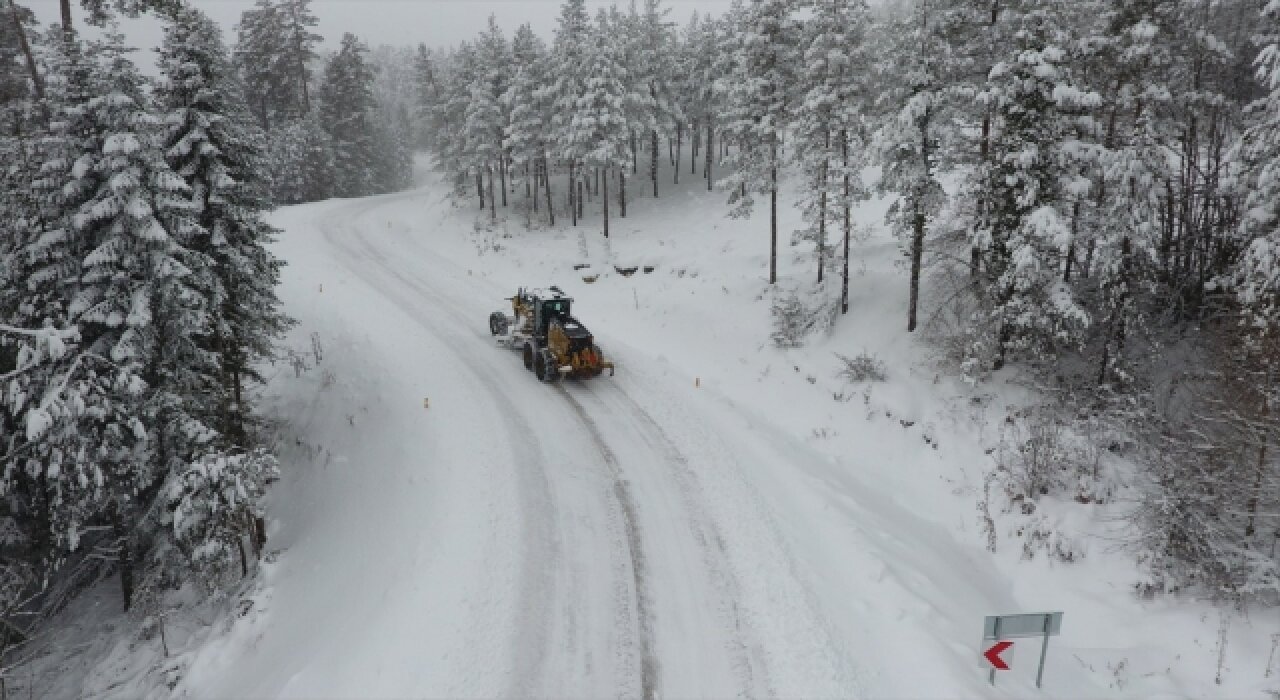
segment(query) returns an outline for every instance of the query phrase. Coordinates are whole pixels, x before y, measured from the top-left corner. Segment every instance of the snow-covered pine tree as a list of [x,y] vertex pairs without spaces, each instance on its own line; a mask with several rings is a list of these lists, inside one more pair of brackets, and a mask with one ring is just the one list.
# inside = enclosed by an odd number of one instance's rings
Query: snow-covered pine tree
[[367,49],[352,33],[345,33],[339,51],[327,61],[319,94],[320,119],[331,141],[334,164],[334,194],[341,197],[365,196],[377,192],[377,149],[373,111],[375,106],[372,92],[373,74],[364,57]]
[[209,419],[230,446],[251,447],[253,422],[247,395],[248,383],[261,380],[256,367],[273,353],[274,344],[288,324],[275,293],[281,263],[265,248],[276,233],[262,218],[268,208],[262,136],[252,122],[216,24],[194,7],[173,14],[167,27],[158,65],[163,78],[155,93],[166,114],[168,162],[190,187],[198,222],[207,233],[187,246],[211,259],[213,279],[202,281],[207,288],[209,312],[215,322],[204,351],[216,356],[219,381],[208,407],[218,412]]
[[335,184],[334,159],[331,141],[320,120],[317,112],[313,111],[304,118],[284,122],[270,133],[266,160],[273,203],[280,205],[317,201],[333,196]]
[[660,134],[665,133],[671,135],[684,118],[676,94],[678,46],[672,23],[667,20],[669,10],[661,6],[661,0],[644,0],[643,10],[638,12],[633,1],[628,23],[631,30],[631,61],[627,63],[631,78],[629,83],[632,91],[639,93],[628,99],[630,109],[638,113],[635,122],[644,126],[648,132],[649,157],[648,169],[655,199],[659,196],[658,173]]
[[[498,194],[506,205],[506,157],[503,145],[503,134],[508,120],[502,98],[509,84],[510,52],[506,40],[497,24],[496,17],[490,15],[488,29],[477,42],[476,59],[476,74],[470,89],[470,98],[465,117],[464,131],[466,140],[465,151],[472,172],[480,176],[487,174],[489,178],[488,188],[491,219],[495,221]],[[500,177],[501,183],[494,183]]]
[[796,16],[797,0],[755,0],[745,11],[735,58],[738,71],[728,83],[724,130],[736,146],[727,159],[731,172],[722,183],[730,193],[731,216],[748,217],[754,206],[756,196],[768,195],[770,203],[770,239],[769,284],[777,282],[777,199],[780,168],[783,162],[783,142],[789,130],[796,100],[799,37],[802,33]]
[[415,90],[415,99],[414,103],[416,120],[421,126],[415,143],[424,148],[435,148],[435,142],[430,124],[432,111],[441,99],[441,89],[437,67],[437,60],[425,44],[419,44],[414,59],[413,71]]
[[26,327],[66,328],[78,340],[77,351],[53,360],[46,370],[29,372],[21,403],[7,408],[24,414],[31,470],[43,471],[48,523],[55,547],[73,551],[85,524],[109,524],[119,563],[125,605],[131,600],[136,527],[170,461],[209,435],[191,406],[209,378],[207,357],[198,347],[211,329],[196,273],[207,267],[200,254],[185,247],[205,233],[191,215],[188,187],[163,159],[161,122],[149,112],[140,77],[114,34],[94,49],[101,63],[90,63],[73,32],[58,32],[53,63],[60,76],[53,84],[58,107],[47,144],[47,160],[35,187],[45,194],[45,232],[25,245],[18,256],[31,264],[27,275],[28,300],[16,314]]
[[[607,30],[616,44],[618,62],[627,69],[627,78],[623,83],[623,108],[622,117],[626,123],[630,168],[619,169],[616,189],[618,196],[618,216],[624,219],[626,215],[626,186],[628,169],[632,174],[639,174],[639,137],[647,132],[654,116],[652,101],[648,90],[639,83],[631,67],[641,64],[641,55],[639,26],[640,20],[632,3],[630,15],[621,13],[615,4],[606,14]],[[601,177],[598,170],[594,179],[598,182]]]
[[392,113],[384,118],[383,130],[385,134],[384,141],[385,147],[380,190],[385,191],[398,191],[406,189],[413,183],[414,169],[414,127],[408,104],[398,104]]
[[316,46],[323,38],[311,30],[319,22],[310,9],[311,0],[278,0],[277,12],[281,34],[275,38],[278,55],[272,67],[281,74],[277,82],[284,90],[281,100],[291,117],[296,118],[309,113],[312,109],[311,90],[310,84],[312,79],[310,67],[316,56]]
[[[467,109],[470,104],[470,90],[476,74],[476,53],[473,44],[463,41],[440,66],[438,82],[440,89],[437,98],[432,102],[427,123],[433,134],[434,149],[441,167],[452,176],[454,187],[454,197],[461,197],[475,180],[469,176],[465,153],[466,140],[464,130]],[[482,187],[475,187],[480,207],[484,208],[485,201]]]
[[[865,31],[868,19],[866,4],[860,0],[814,0],[804,28],[803,68],[798,74],[801,94],[794,112],[794,139],[791,154],[805,180],[797,204],[802,212],[806,228],[796,233],[797,239],[811,241],[816,249],[817,283],[822,284],[828,262],[830,233],[848,221],[845,212],[865,189],[861,180],[862,149],[860,142],[866,93],[855,66],[867,65],[868,60],[863,51]],[[845,225],[844,235],[851,233]]]
[[583,165],[588,168],[598,168],[603,176],[603,236],[609,237],[609,176],[616,170],[620,184],[630,160],[628,144],[629,132],[624,114],[626,107],[627,74],[614,40],[611,23],[607,14],[602,9],[597,15],[597,25],[589,40],[584,88],[569,126],[569,141],[572,152],[582,154]]
[[689,106],[685,112],[691,128],[691,154],[690,173],[696,175],[701,159],[702,173],[709,191],[713,190],[715,179],[714,164],[717,160],[715,144],[725,109],[725,96],[735,74],[732,27],[729,18],[704,17],[700,23],[692,26],[690,31],[694,32],[688,39],[688,83],[685,91]]
[[530,217],[538,208],[538,198],[545,192],[548,223],[554,226],[554,215],[550,182],[547,170],[547,132],[550,125],[544,90],[540,87],[546,79],[546,48],[527,23],[517,30],[512,43],[516,69],[510,85],[502,98],[507,116],[503,145],[519,178],[525,183],[526,216]]
[[981,252],[989,290],[989,316],[977,322],[981,328],[995,329],[995,339],[974,341],[966,365],[973,371],[985,364],[999,370],[1010,353],[1029,351],[1038,357],[1051,357],[1057,344],[1074,342],[1089,319],[1062,278],[1062,267],[1070,240],[1069,215],[1063,212],[1088,186],[1080,175],[1075,152],[1064,145],[1073,137],[1068,111],[1095,103],[1098,96],[1075,88],[1061,43],[1065,39],[1050,13],[1035,10],[1024,16],[1009,58],[993,67],[989,86],[979,98],[991,106],[994,117],[989,166],[978,172],[982,190],[991,207],[982,210],[974,231],[974,247]]
[[1098,111],[1103,124],[1093,130],[1097,153],[1089,169],[1098,171],[1089,199],[1077,203],[1065,278],[1075,269],[1078,276],[1091,277],[1099,292],[1093,305],[1098,351],[1096,382],[1101,385],[1121,386],[1135,380],[1127,354],[1130,337],[1145,335],[1146,315],[1157,284],[1164,186],[1175,174],[1163,134],[1170,133],[1170,94],[1163,80],[1172,58],[1155,38],[1160,32],[1146,12],[1118,4],[1102,16],[1105,23],[1092,45],[1099,47],[1098,59],[1107,73],[1094,81],[1109,88]]
[[1276,28],[1280,18],[1280,0],[1270,0],[1263,13],[1271,28],[1260,36],[1263,44],[1255,62],[1258,78],[1266,90],[1266,96],[1254,102],[1249,109],[1251,123],[1241,138],[1237,158],[1244,171],[1247,195],[1241,233],[1245,241],[1245,253],[1235,274],[1241,300],[1251,317],[1250,326],[1272,332],[1280,328],[1280,29]]
[[245,96],[262,129],[266,131],[273,127],[276,114],[280,111],[281,105],[289,103],[284,97],[287,93],[284,77],[277,69],[281,37],[283,33],[283,19],[276,4],[271,0],[256,0],[255,6],[243,13],[237,27],[238,37],[235,49],[235,60],[243,78]]
[[12,111],[19,101],[25,101],[31,97],[39,97],[43,90],[42,80],[29,37],[30,27],[34,26],[34,16],[32,12],[11,2],[8,7],[0,6],[0,136],[14,136],[18,132],[12,120],[18,115]]
[[939,18],[934,3],[923,0],[914,5],[910,14],[896,21],[887,29],[893,49],[882,65],[878,104],[884,115],[874,138],[874,151],[882,172],[876,187],[879,191],[897,197],[887,213],[888,221],[897,235],[904,241],[911,262],[906,330],[912,333],[917,327],[921,268],[929,223],[943,208],[946,196],[938,178],[945,153],[943,135],[948,133],[948,52],[938,33]]
[[551,106],[551,133],[557,158],[563,162],[568,171],[568,200],[572,223],[576,226],[582,210],[580,191],[582,186],[581,160],[584,155],[574,137],[572,122],[577,111],[579,99],[585,91],[584,79],[591,32],[590,19],[585,8],[585,0],[565,0],[561,7],[550,63],[551,83],[547,86],[546,94]]
[[691,147],[691,160],[694,156],[692,135],[697,129],[695,114],[695,98],[699,87],[695,81],[695,73],[698,57],[696,49],[697,39],[700,35],[700,14],[694,10],[687,25],[677,33],[673,46],[674,54],[671,60],[671,88],[673,109],[679,116],[674,125],[672,151],[673,183],[678,184],[682,166],[684,145],[687,141]]

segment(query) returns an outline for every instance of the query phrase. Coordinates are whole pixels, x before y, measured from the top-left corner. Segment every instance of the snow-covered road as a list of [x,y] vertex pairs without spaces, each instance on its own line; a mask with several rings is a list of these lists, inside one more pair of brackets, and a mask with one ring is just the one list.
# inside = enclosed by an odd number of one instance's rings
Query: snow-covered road
[[323,351],[323,361],[284,392],[279,408],[298,437],[272,505],[277,561],[266,563],[254,614],[200,653],[182,684],[194,695],[225,697],[409,696],[748,697],[973,696],[988,693],[965,638],[987,610],[1011,607],[1006,584],[937,522],[911,512],[897,495],[878,489],[712,387],[696,388],[679,366],[622,336],[602,333],[580,298],[580,315],[618,366],[617,376],[548,387],[488,335],[487,318],[517,286],[549,282],[480,274],[456,253],[465,236],[436,187],[401,194],[289,208],[277,216],[286,271],[286,302]]
[[[420,246],[405,247],[395,236],[379,235],[378,206],[412,194],[367,202],[330,212],[318,224],[325,241],[350,272],[428,336],[418,370],[433,387],[431,418],[441,433],[459,441],[456,451],[431,446],[423,461],[460,453],[480,439],[493,449],[461,458],[461,465],[485,480],[507,481],[503,500],[486,504],[506,514],[510,529],[486,533],[494,542],[491,556],[476,557],[475,577],[464,587],[511,613],[509,619],[467,620],[461,627],[507,628],[508,654],[483,660],[491,672],[509,683],[500,694],[689,696],[856,695],[858,673],[846,650],[839,645],[777,535],[774,515],[738,474],[738,464],[760,458],[748,445],[727,443],[711,425],[662,390],[662,383],[635,355],[625,355],[620,376],[589,383],[566,382],[554,389],[536,382],[513,354],[494,345],[484,329],[488,313],[509,290],[491,288]],[[443,561],[439,571],[423,570],[424,577],[457,575],[456,562]],[[514,578],[496,582],[491,567],[512,567]]]

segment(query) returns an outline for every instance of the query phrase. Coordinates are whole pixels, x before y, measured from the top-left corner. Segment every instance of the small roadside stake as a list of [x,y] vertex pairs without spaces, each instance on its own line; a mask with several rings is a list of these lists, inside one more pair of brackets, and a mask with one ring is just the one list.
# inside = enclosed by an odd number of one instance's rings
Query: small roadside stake
[[981,652],[986,664],[990,667],[989,681],[994,687],[997,670],[1007,670],[1011,668],[1013,643],[1008,639],[1034,637],[1042,637],[1042,642],[1036,679],[1036,687],[1041,688],[1049,638],[1060,634],[1063,612],[1040,613],[987,616],[984,622],[983,642]]
[[428,409],[429,407],[429,399],[424,397],[423,401],[423,405],[424,409]]
[[700,388],[700,379],[699,377],[695,377],[695,388]]
[[319,292],[322,293],[323,291],[323,286],[322,282],[319,286]]

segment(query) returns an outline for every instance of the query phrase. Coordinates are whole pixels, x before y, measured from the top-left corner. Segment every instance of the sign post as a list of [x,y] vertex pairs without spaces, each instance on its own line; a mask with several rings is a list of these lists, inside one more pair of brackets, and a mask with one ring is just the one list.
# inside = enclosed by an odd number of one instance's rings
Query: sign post
[[1049,638],[1060,634],[1063,612],[1039,613],[987,616],[984,623],[983,646],[982,654],[990,666],[989,682],[994,685],[997,670],[1007,670],[1011,667],[1001,655],[1012,648],[1013,644],[1008,639],[1032,637],[1043,637],[1036,679],[1036,687],[1041,688]]

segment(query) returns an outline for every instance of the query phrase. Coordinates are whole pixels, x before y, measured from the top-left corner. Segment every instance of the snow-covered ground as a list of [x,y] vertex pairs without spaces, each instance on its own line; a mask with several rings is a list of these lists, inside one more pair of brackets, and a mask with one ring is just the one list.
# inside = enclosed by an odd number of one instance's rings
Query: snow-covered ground
[[[1131,592],[1139,575],[1109,509],[1047,502],[1041,512],[1085,555],[1073,564],[1023,558],[1015,516],[997,515],[997,552],[988,551],[977,505],[1005,409],[1022,394],[1003,384],[971,389],[938,371],[924,342],[905,333],[905,275],[896,244],[878,226],[884,203],[871,201],[858,217],[876,233],[855,245],[850,311],[829,334],[786,352],[770,344],[767,218],[727,220],[721,197],[694,181],[653,200],[641,181],[607,241],[593,216],[577,228],[525,231],[515,209],[494,227],[475,208],[451,206],[440,183],[429,177],[421,188],[401,194],[288,208],[277,213],[288,309],[301,323],[288,341],[315,365],[305,373],[281,366],[270,388],[271,410],[284,420],[284,477],[270,495],[270,558],[234,616],[171,642],[174,687],[151,692],[206,697],[524,696],[1049,697],[1257,697],[1280,684],[1265,675],[1280,619],[1274,612],[1230,617],[1219,685],[1220,613],[1206,604],[1173,598],[1142,600]],[[488,335],[487,318],[519,286],[561,285],[619,372],[588,383],[541,384]],[[1014,670],[989,687],[977,653],[985,614],[1063,610],[1063,634],[1051,641],[1043,692],[1033,687],[1038,641],[1017,643]],[[885,361],[887,381],[846,386],[836,375],[837,357],[865,351]],[[86,676],[81,695],[137,696],[144,685],[109,681],[101,668]],[[780,276],[794,286],[814,275],[812,261],[784,243]],[[91,662],[127,667],[118,651]],[[623,277],[614,267],[648,266],[654,270]]]

